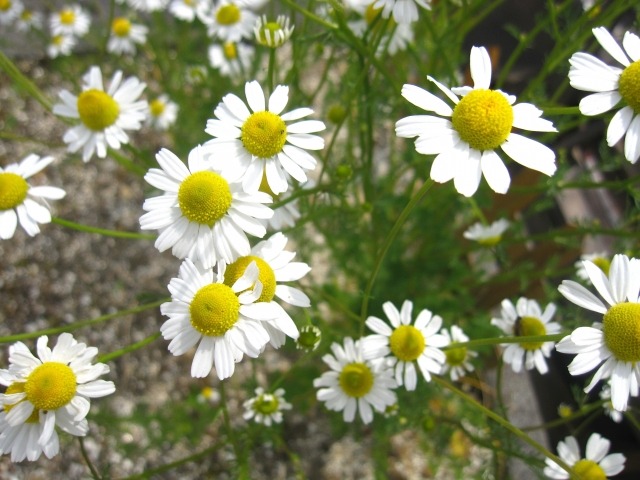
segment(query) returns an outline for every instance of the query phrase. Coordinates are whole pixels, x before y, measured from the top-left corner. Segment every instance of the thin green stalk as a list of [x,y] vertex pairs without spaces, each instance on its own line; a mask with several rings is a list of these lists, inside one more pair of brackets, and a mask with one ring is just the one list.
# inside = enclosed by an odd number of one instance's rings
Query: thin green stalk
[[80,446],[81,454],[94,479],[99,480],[101,479],[101,477],[97,470],[89,458],[86,450],[84,444],[84,437],[77,437],[79,441]]
[[291,8],[297,11],[307,18],[329,29],[334,30],[338,28],[338,26],[327,21],[308,10],[302,7],[296,2],[292,0],[282,0]]
[[142,312],[156,307],[171,299],[167,298],[163,299],[141,305],[137,307],[131,308],[81,321],[60,327],[45,329],[33,332],[17,334],[0,337],[0,343],[6,343],[25,340],[38,337],[44,335],[53,335],[65,332],[70,332],[82,328],[102,323],[110,320],[128,315]]
[[111,0],[109,3],[109,8],[107,21],[106,26],[107,26],[107,30],[103,44],[102,49],[103,58],[105,58],[108,53],[107,51],[107,47],[111,34],[111,28],[113,21],[115,13],[115,0]]
[[416,205],[421,201],[424,196],[430,189],[434,183],[431,179],[427,179],[418,191],[405,207],[399,216],[389,233],[385,239],[382,249],[378,255],[367,284],[363,294],[360,317],[361,323],[361,337],[364,331],[364,326],[367,315],[369,302],[374,283],[380,270],[385,257],[387,253],[408,217]]
[[119,163],[127,170],[133,173],[138,175],[143,176],[147,173],[147,169],[138,165],[134,163],[129,159],[117,151],[109,147],[108,151],[109,155],[113,158]]
[[268,71],[267,80],[268,78],[268,86],[270,94],[274,91],[274,86],[276,82],[275,78],[276,76],[276,48],[269,48]]
[[578,480],[569,465],[556,455],[552,453],[543,446],[530,437],[520,429],[516,427],[499,415],[487,408],[472,397],[440,377],[435,376],[433,378],[434,382],[447,389],[482,412],[486,416],[490,418],[519,439],[528,444],[543,455],[556,463],[569,474],[571,479]]
[[592,412],[597,409],[601,408],[605,401],[597,401],[565,417],[559,418],[539,425],[535,425],[526,427],[522,427],[522,430],[526,432],[540,430],[548,430],[565,424],[582,417]]
[[224,380],[221,380],[219,386],[221,398],[220,404],[223,414],[223,418],[227,437],[231,443],[234,451],[237,469],[238,469],[238,478],[248,478],[246,474],[241,473],[242,469],[240,464],[241,460],[241,450],[233,431],[227,406],[227,399]]
[[568,333],[558,333],[560,334],[546,335],[523,336],[503,337],[498,337],[472,340],[465,342],[456,343],[440,348],[443,350],[462,348],[462,347],[471,349],[476,347],[492,345],[497,345],[507,343],[521,343],[525,342],[528,343],[547,342],[551,341],[556,342],[565,337]]
[[24,90],[43,106],[48,111],[52,111],[53,104],[35,84],[23,74],[11,60],[0,50],[0,69],[2,69],[6,72],[16,85]]
[[477,218],[478,218],[484,226],[488,225],[489,223],[486,217],[478,205],[474,197],[468,197],[467,200]]
[[268,206],[274,210],[283,206],[301,197],[312,195],[326,191],[327,187],[321,185],[316,187],[307,189],[302,188],[292,194],[288,197],[272,204]]
[[161,333],[157,332],[138,342],[134,343],[116,351],[98,357],[98,362],[105,363],[115,359],[126,354],[137,350],[153,342],[160,337]]
[[52,223],[78,231],[89,233],[93,233],[105,236],[119,238],[143,240],[155,240],[158,236],[151,234],[145,234],[105,229],[97,227],[92,227],[67,220],[57,217],[52,217]]
[[629,411],[624,412],[624,415],[627,420],[632,423],[636,430],[640,432],[640,423],[636,417],[634,416],[632,412],[628,410]]

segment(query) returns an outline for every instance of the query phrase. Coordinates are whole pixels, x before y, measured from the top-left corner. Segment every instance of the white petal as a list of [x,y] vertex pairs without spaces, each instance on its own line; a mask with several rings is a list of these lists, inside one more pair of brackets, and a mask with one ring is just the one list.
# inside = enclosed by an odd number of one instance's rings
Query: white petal
[[450,117],[452,113],[452,110],[445,102],[429,92],[419,87],[408,84],[402,86],[402,96],[413,104],[427,111],[432,111],[440,115]]
[[256,80],[246,83],[245,88],[245,93],[247,100],[249,106],[253,112],[260,112],[265,110],[265,99],[263,91],[259,83]]
[[454,178],[454,184],[457,191],[467,197],[471,197],[477,190],[482,176],[481,161],[481,152],[469,147],[467,159],[462,162],[461,163],[462,168],[457,172]]
[[619,110],[612,118],[607,129],[607,143],[609,146],[613,146],[624,136],[628,129],[634,116],[634,112],[632,108],[627,106]]
[[619,45],[606,28],[602,27],[597,27],[592,30],[595,37],[602,46],[613,58],[626,67],[630,64],[629,60]]
[[636,115],[630,125],[628,130],[626,134],[625,143],[625,155],[626,159],[632,163],[636,163],[640,155],[640,115]]
[[538,142],[517,134],[511,133],[501,147],[504,152],[515,161],[526,167],[540,172],[549,176],[553,175],[556,170],[555,155],[553,151],[544,145]]
[[582,99],[579,104],[580,112],[585,115],[590,116],[598,115],[608,111],[615,107],[622,97],[616,90],[611,92],[605,92],[595,93],[587,96]]
[[564,280],[558,289],[561,294],[570,301],[577,305],[589,310],[602,314],[606,313],[607,309],[603,303],[593,294],[584,287],[576,282],[569,280]]
[[491,80],[491,61],[487,50],[483,47],[477,47],[473,46],[471,50],[470,59],[470,68],[471,76],[474,82],[474,89],[489,89]]
[[481,166],[484,177],[489,185],[495,192],[503,194],[507,192],[510,184],[510,175],[508,170],[499,156],[492,150],[487,150],[482,153]]
[[624,36],[623,41],[623,46],[626,52],[633,62],[640,60],[640,38],[635,34],[631,32],[627,31]]

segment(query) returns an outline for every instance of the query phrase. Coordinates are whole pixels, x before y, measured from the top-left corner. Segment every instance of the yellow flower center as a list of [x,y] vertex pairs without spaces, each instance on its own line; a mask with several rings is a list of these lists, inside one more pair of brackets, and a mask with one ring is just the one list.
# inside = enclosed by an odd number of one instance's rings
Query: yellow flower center
[[118,103],[109,95],[103,91],[95,89],[91,89],[83,92],[79,95],[77,102],[77,107],[80,118],[85,125],[90,129],[94,131],[101,131],[114,124],[118,118],[120,111]]
[[590,460],[584,459],[580,460],[573,466],[573,470],[577,477],[582,480],[606,480],[606,474],[602,468],[596,463]]
[[344,366],[339,376],[339,384],[342,389],[348,396],[358,398],[362,397],[370,391],[374,382],[374,376],[370,369],[365,363],[355,362]]
[[[445,350],[446,359],[446,363],[451,366],[458,366],[463,365],[467,357],[467,347],[458,347],[456,348],[452,348]],[[458,342],[453,342],[452,345],[453,345]]]
[[149,106],[150,110],[150,112],[154,117],[158,117],[161,116],[165,109],[165,105],[163,101],[159,99],[154,99],[154,100],[150,102]]
[[506,98],[498,91],[482,89],[473,90],[463,97],[455,107],[452,116],[452,124],[462,140],[469,144],[472,148],[479,151],[492,150],[501,145],[510,134],[514,119],[513,110]]
[[128,37],[131,30],[131,24],[129,20],[125,18],[120,17],[113,19],[112,26],[112,30],[115,35],[119,37]]
[[483,238],[478,239],[478,243],[483,246],[492,247],[498,244],[501,240],[501,235],[498,235],[494,236]]
[[21,13],[20,17],[23,21],[27,22],[31,20],[33,16],[33,12],[27,9],[26,9]]
[[37,410],[55,410],[64,406],[70,402],[76,394],[77,382],[76,376],[71,368],[64,364],[56,362],[46,362],[34,369],[28,377],[24,386],[26,397],[34,406]]
[[178,193],[178,203],[183,215],[189,220],[193,222],[212,226],[226,214],[230,207],[232,202],[231,190],[227,181],[217,173],[209,171],[201,171],[190,175],[181,183]]
[[237,296],[230,287],[224,284],[214,283],[201,288],[195,295],[190,304],[190,321],[194,329],[203,335],[208,336],[222,336],[235,325],[238,319],[240,304]]
[[281,152],[286,140],[286,133],[287,131],[285,123],[280,116],[268,111],[260,111],[252,114],[243,124],[241,130],[241,140],[245,148],[253,155],[260,158],[269,158]]
[[[8,386],[5,392],[6,395],[21,393],[25,393],[25,382],[15,382]],[[25,422],[26,423],[39,423],[39,409],[34,408],[33,412]],[[8,405],[4,405],[4,409],[5,413],[7,413],[20,402],[15,403],[17,404]]]
[[64,38],[62,35],[56,35],[52,37],[51,41],[53,45],[58,46],[62,45]]
[[0,0],[0,11],[7,11],[11,8],[12,4],[13,3],[9,0]]
[[619,78],[619,93],[629,106],[633,109],[636,114],[640,114],[640,60],[633,63],[624,69]]
[[225,271],[224,282],[226,285],[231,286],[245,273],[246,269],[251,262],[255,261],[259,271],[258,280],[262,283],[263,287],[262,293],[257,302],[269,302],[274,298],[276,287],[276,280],[274,271],[268,263],[262,259],[256,256],[245,256],[228,265]]
[[229,4],[224,6],[217,10],[216,16],[216,20],[218,24],[223,25],[231,25],[235,24],[239,22],[241,18],[241,11],[238,6],[233,4]]
[[233,60],[237,58],[237,51],[236,44],[233,42],[225,42],[223,45],[223,52],[227,60]]
[[424,351],[426,344],[424,337],[418,329],[410,325],[401,325],[394,330],[391,335],[389,340],[391,352],[401,361],[408,362],[416,360]]
[[[517,319],[515,325],[515,332],[516,336],[537,336],[546,335],[546,328],[543,322],[539,318],[525,316]],[[544,342],[523,342],[519,344],[525,350],[532,351],[540,349]]]
[[60,22],[64,25],[71,25],[75,24],[76,16],[73,10],[69,9],[63,9],[59,14]]
[[278,411],[279,406],[279,402],[276,396],[271,394],[262,394],[257,398],[253,404],[253,409],[257,412],[265,415],[269,415],[274,413]]
[[612,353],[616,359],[625,362],[636,362],[640,361],[640,303],[635,303],[627,302],[614,305],[605,313],[603,320],[603,331],[605,344]]
[[29,186],[24,178],[17,174],[10,172],[0,173],[0,211],[6,210],[14,208],[23,203],[23,202],[27,196]]
[[595,264],[598,267],[608,276],[610,267],[610,260],[606,258],[602,257],[597,257],[594,259],[590,261]]

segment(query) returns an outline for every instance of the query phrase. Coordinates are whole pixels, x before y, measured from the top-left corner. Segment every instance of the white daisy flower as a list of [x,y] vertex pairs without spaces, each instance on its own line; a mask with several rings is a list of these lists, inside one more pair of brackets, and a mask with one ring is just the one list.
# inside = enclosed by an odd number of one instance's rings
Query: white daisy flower
[[253,34],[253,28],[257,18],[256,14],[246,8],[242,3],[229,0],[219,0],[213,6],[209,0],[205,0],[198,5],[196,12],[197,16],[208,27],[208,35],[212,37],[216,37],[223,42],[238,42],[243,39],[250,39]]
[[297,327],[287,312],[277,303],[273,301],[275,297],[288,304],[301,307],[310,307],[310,299],[301,290],[283,283],[297,281],[306,275],[311,269],[305,262],[292,262],[296,253],[284,250],[288,241],[287,237],[281,233],[276,233],[268,239],[260,242],[251,249],[250,255],[241,257],[226,266],[224,283],[231,286],[244,272],[248,265],[255,262],[259,269],[259,278],[262,288],[262,292],[258,301],[269,304],[273,315],[271,320],[263,325],[269,333],[271,345],[276,349],[285,343],[285,335],[297,340],[299,333]]
[[270,189],[277,195],[288,190],[287,173],[301,183],[308,181],[304,170],[314,170],[317,161],[304,150],[319,150],[324,148],[324,141],[321,137],[311,134],[326,129],[323,121],[313,120],[305,120],[289,124],[285,123],[298,120],[313,113],[311,108],[298,108],[281,115],[288,101],[288,86],[277,85],[266,105],[264,92],[257,81],[246,82],[245,92],[249,109],[240,98],[233,94],[226,95],[215,109],[214,114],[217,118],[208,120],[205,132],[217,138],[205,143],[205,147],[211,155],[210,160],[214,167],[223,169],[233,178],[242,179],[243,186],[248,193],[257,191],[265,174]]
[[381,15],[382,9],[374,7],[375,1],[352,5],[355,11],[364,17],[360,20],[353,21],[348,23],[349,28],[358,36],[362,37],[375,25],[373,28],[377,35],[381,27],[387,29],[380,41],[376,54],[381,55],[388,54],[393,55],[399,51],[405,50],[410,43],[413,42],[414,36],[412,24],[408,23],[401,23],[399,24],[394,21],[387,22],[378,20]]
[[198,5],[202,0],[173,0],[169,6],[169,10],[172,15],[181,20],[189,22],[193,22],[196,16],[196,12]]
[[197,402],[202,404],[203,403],[217,404],[221,399],[221,394],[216,390],[208,386],[204,386],[196,398]]
[[18,31],[24,32],[29,31],[33,29],[38,30],[42,30],[44,22],[43,13],[34,11],[28,8],[24,8],[18,17],[15,21],[15,24]]
[[136,44],[145,44],[147,37],[148,29],[145,25],[132,24],[129,19],[122,17],[117,17],[112,21],[111,32],[107,45],[107,51],[111,53],[120,54],[126,54],[133,55],[136,51]]
[[229,42],[222,44],[214,44],[209,47],[208,56],[211,67],[219,71],[221,75],[232,78],[245,76],[248,72],[254,56],[255,50],[253,46],[241,43]]
[[472,196],[476,191],[483,175],[491,188],[498,193],[506,193],[510,184],[510,174],[496,150],[499,148],[517,163],[550,176],[556,171],[554,152],[540,143],[511,131],[514,127],[531,131],[556,132],[551,122],[540,118],[542,112],[529,102],[514,105],[515,97],[498,90],[490,90],[491,74],[491,64],[489,55],[484,47],[473,47],[471,51],[470,70],[475,86],[449,89],[432,78],[428,77],[455,105],[453,109],[438,97],[417,86],[405,84],[401,94],[411,103],[427,111],[434,112],[440,116],[422,115],[405,117],[396,123],[396,135],[407,138],[418,137],[415,144],[419,153],[437,155],[432,165],[430,175],[434,181],[443,183],[453,179],[456,190],[467,197]]
[[504,219],[500,219],[487,226],[479,222],[472,225],[463,233],[463,237],[469,240],[477,241],[480,244],[486,246],[495,246],[501,241],[502,235],[508,228],[510,224],[508,220]]
[[582,280],[590,284],[591,282],[587,271],[584,266],[584,261],[589,261],[599,267],[603,271],[605,275],[608,275],[611,263],[611,255],[607,252],[602,251],[593,253],[581,255],[580,260],[575,263],[576,275]]
[[[0,435],[0,449],[17,457],[32,459],[41,450],[48,456],[57,453],[58,448],[55,433],[55,425],[71,435],[85,436],[88,431],[88,424],[85,418],[90,408],[90,398],[97,398],[112,394],[115,390],[114,382],[97,379],[110,371],[107,364],[91,362],[98,353],[97,348],[78,343],[70,333],[63,333],[59,337],[56,345],[51,349],[47,346],[48,336],[41,336],[37,341],[37,357],[33,356],[24,343],[18,342],[11,346],[9,358],[10,365],[8,370],[0,370],[0,384],[7,386],[7,391],[0,395],[0,404],[4,406],[5,414],[2,424],[13,429],[4,430]],[[34,424],[38,422],[43,428],[15,428],[25,424]],[[28,439],[11,436],[19,434],[28,435]]]
[[52,59],[62,55],[62,56],[66,56],[70,55],[77,42],[76,37],[69,35],[55,35],[50,39],[50,43],[47,45],[47,56]]
[[600,380],[610,378],[612,401],[614,409],[622,412],[626,409],[629,396],[637,396],[639,392],[640,374],[640,336],[638,330],[640,323],[640,259],[630,259],[625,255],[618,254],[613,257],[608,277],[593,262],[585,261],[584,266],[592,283],[609,307],[583,286],[571,280],[564,280],[558,288],[559,292],[570,301],[588,310],[603,314],[603,321],[590,327],[579,327],[556,345],[556,350],[562,353],[577,354],[569,366],[569,373],[573,375],[586,374],[600,365],[585,392],[589,392]]
[[[575,437],[569,436],[559,443],[557,449],[558,455],[566,464],[570,466],[573,472],[578,478],[591,479],[604,479],[618,474],[623,471],[626,458],[622,453],[608,454],[610,447],[610,441],[604,438],[597,433],[592,433],[588,440],[586,447],[586,458],[581,457],[579,445]],[[570,478],[569,474],[552,460],[547,458],[544,473],[548,478],[564,480]]]
[[270,427],[273,423],[281,423],[283,416],[282,410],[291,410],[292,405],[284,400],[284,395],[285,391],[281,387],[272,393],[265,393],[263,388],[259,387],[254,390],[256,396],[244,402],[243,406],[245,410],[243,417],[246,421],[253,419],[256,423],[263,424]]
[[10,25],[14,23],[22,13],[24,9],[24,4],[19,0],[0,0],[0,25]]
[[[45,427],[44,421],[44,413],[36,410],[25,422],[15,426],[9,425],[6,420],[7,413],[14,406],[8,405],[3,408],[0,412],[0,455],[5,454],[11,454],[11,462],[20,462],[26,459],[30,461],[35,461],[44,453],[47,458],[51,458],[59,453],[59,440],[56,431],[54,430],[48,440],[41,445],[38,441],[42,435]],[[22,383],[13,383],[8,386],[4,395],[9,395],[23,391],[24,387]]]
[[278,48],[290,39],[295,26],[290,26],[290,19],[284,15],[279,15],[275,21],[268,21],[266,15],[262,15],[256,22],[254,28],[255,39],[260,44],[272,48]]
[[398,386],[393,378],[392,370],[383,362],[373,362],[365,360],[362,355],[360,343],[348,337],[344,339],[344,347],[335,342],[330,346],[333,354],[325,354],[322,359],[332,369],[314,380],[314,387],[319,388],[316,395],[318,400],[324,402],[328,409],[334,411],[343,411],[343,418],[345,422],[352,422],[358,410],[363,423],[368,424],[373,420],[373,409],[381,413],[385,411],[387,407],[395,404],[397,400],[396,393],[392,390]]
[[[506,299],[501,302],[501,318],[492,318],[491,323],[501,329],[506,336],[539,336],[560,333],[561,327],[557,322],[550,322],[557,309],[553,303],[548,304],[543,313],[537,301],[522,297],[517,300],[515,308],[510,300]],[[514,372],[519,373],[522,369],[524,363],[525,370],[531,370],[535,367],[541,375],[547,373],[548,369],[545,358],[549,357],[555,343],[551,342],[528,342],[504,344],[503,360],[511,366]]]
[[443,328],[440,333],[447,339],[447,345],[452,348],[445,349],[446,360],[443,366],[442,375],[448,371],[452,380],[457,381],[467,373],[474,371],[474,367],[470,362],[471,358],[477,357],[477,352],[468,350],[465,346],[456,347],[455,344],[468,342],[469,338],[460,327],[454,325],[448,330]]
[[145,100],[137,101],[146,85],[133,76],[122,81],[122,71],[117,71],[114,75],[108,90],[104,90],[101,69],[94,65],[83,78],[82,91],[79,96],[72,95],[68,90],[62,90],[59,94],[61,102],[53,106],[53,113],[68,118],[80,119],[81,123],[68,130],[62,140],[68,144],[68,150],[73,153],[82,149],[83,162],[88,162],[95,152],[99,158],[106,158],[108,146],[116,150],[130,141],[124,130],[138,130],[145,119],[148,106]]
[[419,19],[419,14],[417,6],[419,6],[427,10],[431,10],[430,0],[376,0],[372,6],[377,9],[382,9],[382,14],[384,18],[388,18],[392,14],[395,21],[399,24],[403,24],[415,22]]
[[147,199],[142,208],[148,212],[141,217],[140,222],[142,230],[159,230],[160,234],[155,243],[156,248],[162,252],[172,247],[172,254],[181,259],[188,257],[205,268],[210,268],[220,260],[230,264],[241,256],[249,255],[251,250],[246,233],[262,238],[267,231],[260,220],[271,217],[273,211],[263,204],[271,202],[271,197],[261,192],[246,194],[239,183],[230,182],[225,174],[212,170],[204,160],[202,150],[200,145],[191,151],[188,158],[188,167],[168,149],[163,149],[155,156],[161,169],[151,168],[144,179],[153,186],[166,192],[162,195]]
[[72,5],[68,5],[50,15],[49,22],[50,28],[53,36],[59,35],[81,37],[85,35],[89,30],[91,19],[84,9],[77,4]]
[[614,108],[622,100],[624,105],[613,117],[607,130],[607,144],[612,147],[626,135],[624,150],[626,160],[635,163],[640,157],[640,79],[640,37],[630,32],[626,32],[622,42],[624,51],[604,26],[592,30],[598,42],[623,68],[611,67],[592,55],[581,52],[575,53],[569,60],[571,65],[569,76],[571,86],[581,91],[594,92],[581,100],[579,106],[581,113],[588,116],[601,114]]
[[149,115],[146,123],[152,127],[159,130],[166,130],[174,124],[177,118],[179,108],[177,104],[169,99],[168,95],[163,94],[149,102]]
[[46,200],[57,200],[62,198],[66,195],[65,191],[57,187],[43,186],[32,186],[27,183],[26,179],[41,171],[55,160],[52,156],[40,157],[34,154],[30,154],[18,163],[9,164],[4,168],[0,166],[0,239],[6,240],[12,238],[19,222],[29,236],[33,236],[40,232],[39,224],[51,223],[51,215]]
[[600,399],[604,401],[603,408],[606,415],[610,417],[613,421],[617,423],[621,423],[623,419],[623,412],[614,409],[611,400],[611,387],[608,385],[604,385],[599,394]]
[[368,360],[381,359],[388,355],[389,363],[395,369],[395,379],[399,387],[404,385],[409,392],[415,390],[417,382],[416,363],[426,381],[431,381],[431,373],[440,374],[446,359],[446,354],[439,348],[448,345],[448,338],[438,333],[442,325],[442,318],[426,309],[420,311],[412,326],[412,316],[413,302],[405,300],[400,311],[390,302],[384,302],[383,309],[391,326],[377,317],[371,316],[366,320],[366,324],[375,334],[362,338],[362,347],[364,358]]
[[148,12],[157,11],[163,9],[167,5],[168,0],[117,0],[121,4],[126,2],[129,6],[135,10],[144,12]]
[[270,338],[262,323],[271,320],[271,310],[257,301],[261,293],[262,287],[258,279],[258,269],[255,263],[251,264],[240,278],[230,287],[224,284],[224,263],[219,265],[216,277],[211,269],[201,270],[189,258],[181,264],[178,277],[171,280],[168,287],[171,293],[172,301],[161,305],[161,313],[169,318],[160,328],[163,338],[171,341],[167,349],[175,356],[183,355],[198,343],[190,372],[193,377],[200,378],[208,376],[214,365],[218,378],[222,380],[233,375],[236,363],[240,361],[244,354],[256,359]]

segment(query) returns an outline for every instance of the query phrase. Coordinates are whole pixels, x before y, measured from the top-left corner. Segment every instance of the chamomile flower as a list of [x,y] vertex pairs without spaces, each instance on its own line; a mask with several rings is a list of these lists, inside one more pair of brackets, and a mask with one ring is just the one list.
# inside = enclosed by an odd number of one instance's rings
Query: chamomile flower
[[[586,447],[586,458],[581,457],[579,445],[575,437],[569,436],[559,443],[557,449],[560,458],[571,467],[572,471],[578,478],[587,479],[604,479],[618,474],[623,471],[626,458],[622,453],[608,454],[610,447],[610,441],[604,438],[597,433],[592,433],[588,440]],[[547,458],[544,473],[549,478],[562,480],[570,478],[569,474],[552,460]]]
[[382,9],[382,14],[384,18],[388,18],[392,14],[395,21],[399,24],[403,24],[415,22],[419,19],[419,12],[417,7],[419,6],[430,11],[430,0],[375,0],[374,8],[378,9]]
[[129,19],[122,17],[117,17],[112,21],[111,32],[107,45],[107,51],[111,53],[120,54],[134,54],[136,51],[136,44],[144,44],[146,41],[148,30],[147,26],[132,23]]
[[360,20],[349,22],[348,26],[357,36],[364,37],[372,28],[377,36],[380,28],[385,28],[385,32],[382,34],[376,54],[381,55],[388,54],[393,55],[399,51],[405,50],[408,44],[412,42],[414,37],[412,24],[408,23],[401,23],[399,24],[394,21],[384,21],[380,20],[382,8],[375,8],[375,0],[372,1],[353,5],[353,9],[364,17]]
[[255,51],[254,47],[243,43],[230,42],[226,42],[222,44],[214,44],[209,47],[208,56],[211,67],[219,71],[222,76],[234,78],[245,75],[248,73]]
[[249,264],[255,262],[259,270],[259,278],[262,288],[262,292],[258,301],[268,304],[272,312],[271,320],[263,325],[269,333],[271,345],[277,349],[285,343],[285,334],[294,339],[298,338],[299,334],[297,327],[289,315],[278,303],[274,301],[274,297],[288,304],[301,307],[310,307],[310,299],[300,289],[282,283],[296,281],[303,277],[310,271],[310,267],[304,262],[292,262],[296,253],[284,250],[288,241],[287,237],[281,233],[276,233],[268,239],[260,242],[252,248],[250,255],[241,257],[226,266],[224,281],[226,285],[232,285],[243,273]]
[[71,35],[55,35],[50,39],[50,43],[47,45],[47,56],[52,59],[62,55],[62,56],[66,56],[70,55],[72,51],[75,46],[77,41],[75,37]]
[[305,171],[315,169],[316,161],[306,150],[321,150],[324,146],[324,141],[321,137],[311,134],[325,129],[324,123],[317,120],[306,120],[288,124],[287,122],[298,120],[313,113],[311,108],[298,108],[281,115],[287,104],[289,88],[280,84],[270,95],[267,105],[263,90],[257,81],[246,82],[245,92],[249,109],[240,98],[233,94],[226,95],[214,110],[215,119],[208,119],[205,132],[217,138],[205,143],[212,165],[227,172],[233,178],[242,179],[243,186],[248,193],[257,191],[265,174],[270,189],[277,195],[288,190],[287,173],[300,182],[305,182],[307,178]]
[[72,5],[68,5],[50,15],[49,22],[50,28],[53,36],[60,35],[80,37],[84,36],[89,30],[91,19],[84,9],[77,4]]
[[623,106],[613,117],[607,130],[607,144],[612,147],[626,135],[624,148],[625,158],[632,163],[636,162],[640,156],[640,37],[630,32],[626,32],[622,42],[624,51],[605,27],[599,27],[592,30],[598,42],[623,68],[610,66],[590,54],[580,52],[573,54],[569,61],[571,65],[569,76],[571,86],[581,91],[594,92],[581,100],[579,106],[581,113],[588,116],[597,115],[611,110],[622,101]]
[[279,387],[274,393],[266,393],[263,388],[259,387],[254,390],[256,396],[244,402],[243,406],[245,410],[243,417],[246,421],[253,419],[256,423],[263,424],[270,427],[273,423],[282,423],[283,411],[292,409],[292,405],[284,400],[285,390]]
[[400,311],[390,302],[384,302],[383,309],[391,326],[377,317],[371,316],[366,320],[366,326],[376,333],[365,337],[362,342],[363,357],[369,360],[380,359],[388,356],[389,362],[394,368],[396,381],[399,386],[404,386],[409,391],[415,390],[417,382],[416,363],[425,380],[430,382],[432,374],[441,374],[447,355],[439,348],[448,345],[448,338],[438,332],[442,325],[442,318],[426,309],[421,310],[414,323],[412,319],[413,302],[405,300]]
[[[506,299],[501,302],[501,318],[492,318],[491,323],[501,329],[506,336],[532,336],[551,335],[560,332],[561,328],[559,324],[551,321],[557,309],[553,303],[548,304],[543,313],[537,301],[521,297],[516,303],[515,308],[510,300]],[[535,367],[541,375],[547,373],[548,369],[545,358],[549,357],[554,346],[554,342],[523,342],[503,345],[504,349],[503,356],[504,361],[511,366],[514,372],[519,373],[524,365],[526,370],[531,370]]]
[[304,351],[309,352],[316,350],[321,341],[322,335],[321,330],[317,327],[313,325],[304,325],[300,330],[300,334],[296,341],[296,348]]
[[450,348],[444,351],[446,356],[446,360],[443,366],[442,375],[449,371],[452,381],[457,381],[467,373],[474,370],[474,366],[470,363],[470,359],[477,356],[477,352],[468,350],[465,346],[455,347],[456,344],[468,342],[469,338],[460,327],[453,325],[450,330],[442,329],[440,333],[447,339],[447,344]]
[[223,283],[224,275],[224,263],[219,264],[217,276],[211,269],[200,269],[189,258],[181,264],[178,277],[171,280],[169,284],[172,300],[161,305],[161,313],[169,318],[160,328],[164,339],[171,340],[168,349],[175,356],[183,355],[198,343],[190,372],[193,377],[200,378],[208,376],[215,364],[216,373],[220,381],[233,375],[236,363],[240,361],[244,354],[255,359],[269,340],[269,335],[263,327],[263,322],[270,320],[270,310],[257,302],[263,288],[258,278],[258,268],[253,262],[232,286],[228,286]]
[[580,327],[564,338],[556,346],[556,350],[562,353],[577,354],[568,368],[571,375],[585,374],[599,366],[589,385],[584,389],[587,393],[602,379],[610,379],[612,403],[615,410],[622,411],[626,409],[629,396],[637,396],[639,392],[640,374],[640,259],[629,259],[626,255],[616,254],[613,259],[608,276],[594,263],[587,261],[583,262],[590,280],[609,307],[583,286],[571,280],[564,280],[558,288],[559,292],[570,301],[588,310],[603,314],[603,323],[596,323],[591,327]]
[[41,30],[44,22],[42,13],[33,10],[28,8],[24,8],[18,17],[15,21],[15,23],[17,30],[25,32],[33,29],[37,30]]
[[275,21],[268,21],[266,15],[262,15],[256,22],[254,28],[255,39],[260,44],[272,48],[278,48],[290,39],[291,36],[295,27],[290,25],[290,19],[284,15],[279,15]]
[[32,154],[26,157],[19,163],[10,164],[5,167],[0,167],[0,239],[6,240],[12,238],[19,222],[28,235],[33,236],[40,232],[39,224],[51,223],[51,215],[46,200],[55,200],[63,198],[66,193],[61,188],[46,186],[32,186],[27,183],[27,179],[39,172],[55,160],[52,156],[42,157]]
[[158,130],[166,130],[174,124],[177,118],[178,110],[178,105],[169,99],[168,95],[163,94],[149,102],[149,115],[147,119],[147,124]]
[[201,0],[173,0],[169,6],[169,10],[172,15],[181,20],[189,22],[193,22],[196,16],[196,11],[199,4]]
[[590,284],[591,282],[587,271],[584,266],[584,261],[589,261],[593,263],[603,271],[605,275],[608,275],[611,263],[611,256],[606,252],[602,251],[594,253],[581,255],[580,260],[575,263],[576,275],[582,280]]
[[198,18],[207,26],[209,36],[218,38],[223,42],[238,42],[243,39],[250,39],[253,34],[253,28],[257,18],[256,14],[245,7],[242,3],[230,0],[219,0],[213,6],[209,1],[205,1],[199,4],[196,11]]
[[68,150],[73,153],[82,149],[83,162],[88,162],[95,152],[99,158],[106,158],[108,146],[116,150],[130,141],[124,130],[138,130],[145,119],[148,106],[146,101],[137,101],[146,85],[133,76],[124,80],[121,70],[115,73],[108,89],[104,90],[101,69],[94,65],[83,78],[82,92],[77,96],[64,89],[59,94],[61,102],[53,106],[53,113],[65,117],[79,119],[80,123],[67,131],[62,140],[68,144]]
[[166,191],[163,195],[147,199],[142,208],[148,212],[139,219],[143,230],[159,230],[160,234],[155,243],[156,248],[162,252],[172,247],[172,254],[181,259],[188,257],[205,268],[213,267],[219,260],[230,263],[242,256],[249,255],[251,250],[246,233],[262,238],[267,232],[261,221],[271,216],[274,212],[263,204],[271,202],[271,197],[261,192],[246,194],[239,183],[231,182],[225,174],[212,170],[204,160],[200,145],[191,151],[188,158],[188,167],[168,149],[163,149],[155,156],[161,169],[151,168],[144,179],[154,187]]
[[334,342],[331,346],[332,354],[323,355],[323,361],[332,369],[314,380],[314,387],[319,389],[316,396],[318,400],[324,402],[328,409],[334,411],[343,411],[343,418],[345,422],[352,422],[357,412],[364,423],[368,425],[373,419],[373,409],[383,414],[387,407],[395,404],[397,400],[394,390],[398,386],[393,378],[393,371],[383,362],[373,362],[365,360],[362,355],[360,343],[348,337],[344,339],[344,347]]
[[[0,404],[4,405],[5,415],[1,423],[6,429],[0,435],[0,444],[2,451],[16,457],[33,459],[42,451],[48,456],[56,454],[58,449],[55,426],[74,436],[85,436],[88,431],[88,424],[85,418],[90,408],[90,399],[102,397],[113,393],[115,389],[113,382],[97,379],[110,371],[105,363],[91,363],[99,351],[94,347],[88,347],[83,343],[78,343],[70,333],[62,333],[53,349],[47,346],[48,336],[41,336],[37,341],[37,357],[33,356],[24,343],[18,342],[10,347],[9,370],[0,370],[0,384],[7,386],[7,391],[0,395]],[[26,424],[41,424],[42,428],[17,427]],[[23,435],[28,437],[17,438],[11,435]]]
[[554,152],[540,143],[511,131],[514,127],[531,131],[556,132],[551,122],[540,118],[542,112],[529,102],[514,105],[515,97],[498,90],[490,90],[491,74],[491,61],[484,47],[472,47],[470,67],[475,86],[449,89],[432,78],[428,77],[455,105],[453,109],[438,97],[417,86],[405,84],[402,90],[403,97],[413,104],[440,116],[420,115],[403,118],[396,123],[396,135],[407,138],[418,137],[415,144],[419,153],[437,155],[431,167],[430,176],[436,182],[444,183],[453,179],[456,190],[467,197],[472,196],[476,191],[483,175],[491,188],[498,193],[506,193],[510,184],[510,174],[496,150],[500,149],[517,163],[550,176],[556,171]]
[[0,0],[0,25],[9,25],[14,23],[21,14],[24,9],[24,6],[20,0]]
[[492,247],[498,244],[502,240],[502,235],[508,228],[510,224],[508,220],[504,219],[500,219],[487,226],[479,222],[474,224],[463,233],[463,237],[469,240],[477,241],[480,245]]

